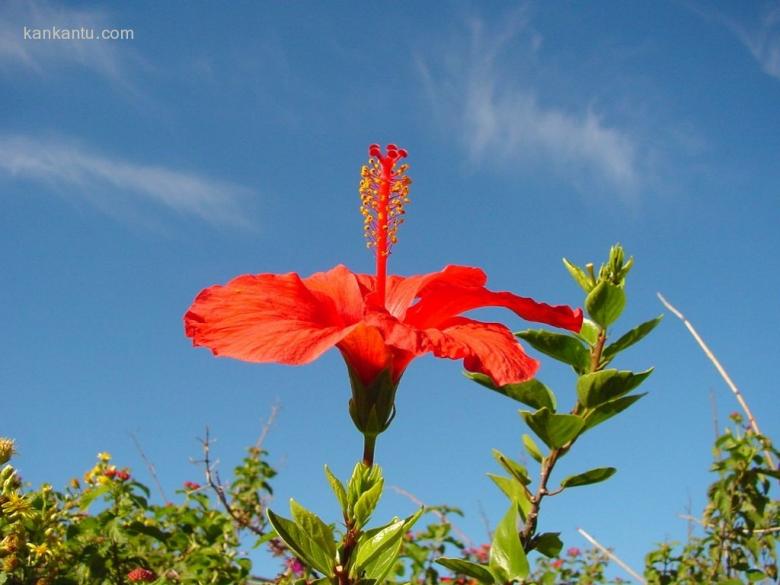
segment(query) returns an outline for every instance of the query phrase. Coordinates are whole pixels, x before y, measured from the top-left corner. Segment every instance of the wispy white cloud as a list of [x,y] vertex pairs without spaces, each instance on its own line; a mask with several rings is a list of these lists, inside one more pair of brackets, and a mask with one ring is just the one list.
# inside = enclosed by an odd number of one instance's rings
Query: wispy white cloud
[[250,227],[240,203],[252,194],[250,190],[228,182],[213,179],[192,173],[154,165],[141,164],[97,154],[73,142],[56,139],[39,139],[23,136],[0,136],[0,173],[11,179],[30,181],[45,185],[53,191],[88,202],[109,215],[121,215],[127,211],[135,213],[150,204],[201,219],[214,224]]
[[0,4],[0,69],[13,70],[21,68],[43,74],[63,65],[77,65],[116,81],[121,81],[124,62],[134,54],[127,45],[133,41],[74,39],[61,39],[37,40],[25,37],[25,27],[29,32],[35,29],[81,29],[94,30],[96,35],[105,29],[127,28],[120,23],[113,22],[106,11],[93,8],[78,8],[52,4],[44,0],[3,0]]
[[727,25],[737,36],[748,49],[761,67],[763,71],[769,75],[780,79],[780,2],[776,2],[765,11],[757,25],[751,27],[738,23],[731,19],[725,19]]
[[592,105],[575,112],[546,104],[532,87],[521,81],[519,72],[503,62],[501,57],[507,50],[524,51],[534,61],[543,41],[541,35],[529,27],[528,20],[523,13],[507,22],[501,30],[486,30],[484,23],[475,19],[470,25],[470,43],[444,48],[445,57],[439,61],[418,56],[418,65],[431,102],[442,123],[455,126],[452,130],[462,137],[462,144],[473,161],[478,162],[488,158],[517,166],[549,169],[576,185],[584,187],[598,183],[628,199],[633,198],[640,188],[642,180],[638,162],[637,145],[629,133],[607,123]]

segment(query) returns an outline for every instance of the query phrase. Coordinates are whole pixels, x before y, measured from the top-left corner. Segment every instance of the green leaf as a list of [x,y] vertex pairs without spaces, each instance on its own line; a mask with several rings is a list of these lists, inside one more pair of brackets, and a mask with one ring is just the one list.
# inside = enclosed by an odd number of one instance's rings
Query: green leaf
[[380,477],[368,490],[360,494],[353,508],[353,519],[355,522],[355,527],[359,529],[367,523],[377,504],[382,494],[383,486],[383,479]]
[[563,258],[563,263],[567,270],[578,285],[587,293],[592,289],[594,284],[584,271],[578,266],[572,263],[567,259]]
[[590,363],[590,354],[588,350],[579,340],[573,337],[540,329],[535,330],[531,329],[514,333],[516,336],[526,341],[537,350],[547,355],[572,366],[578,374],[588,371]]
[[564,478],[560,485],[565,488],[583,486],[598,483],[604,481],[616,473],[616,468],[612,467],[605,467],[601,468],[595,468],[582,473]]
[[365,533],[358,544],[353,564],[352,571],[355,576],[363,578],[376,578],[373,574],[381,571],[387,564],[392,565],[397,557],[398,551],[404,532],[405,521],[398,519],[380,530]]
[[488,473],[487,475],[499,488],[507,497],[518,505],[524,520],[526,518],[531,508],[531,503],[527,489],[520,483],[510,478]]
[[360,540],[351,572],[362,579],[373,579],[378,582],[382,581],[395,564],[400,553],[403,537],[424,512],[422,507],[416,513],[403,520],[397,520],[379,530],[367,531]]
[[536,550],[548,557],[553,558],[558,556],[563,546],[563,543],[558,535],[561,533],[554,533],[549,532],[536,535],[531,542],[531,548]]
[[291,498],[290,503],[290,509],[294,520],[309,536],[313,540],[318,544],[320,549],[326,552],[331,559],[335,559],[337,546],[334,540],[334,535],[332,527],[326,524],[315,514],[306,509]]
[[528,575],[529,567],[525,552],[521,543],[517,527],[517,513],[515,504],[513,503],[496,529],[491,547],[489,561],[489,567],[492,573],[503,583],[523,579]]
[[541,464],[543,459],[543,455],[537,445],[533,440],[528,434],[523,434],[522,441],[526,449],[533,459],[534,459]]
[[170,535],[154,525],[148,526],[142,522],[134,521],[125,527],[125,531],[132,534],[144,534],[161,542],[165,542],[169,537]]
[[625,410],[647,393],[643,393],[623,397],[601,404],[585,416],[584,423],[583,432],[592,428]]
[[777,479],[780,479],[780,472],[779,470],[763,468],[759,468],[755,470],[756,472],[763,475],[767,475]]
[[490,377],[481,373],[465,371],[465,376],[472,380],[505,396],[534,408],[540,408],[546,406],[552,410],[555,410],[556,400],[552,391],[544,384],[536,379],[532,379],[525,382],[513,384],[508,384],[500,387],[496,386]]
[[546,408],[542,408],[533,413],[526,411],[519,412],[534,433],[552,449],[556,449],[562,447],[577,436],[583,428],[584,420],[579,416],[568,414],[553,414]]
[[372,487],[376,482],[381,480],[381,469],[376,465],[369,467],[360,461],[356,463],[346,489],[348,502],[353,506],[362,494]]
[[663,315],[659,315],[658,317],[643,323],[627,332],[616,341],[605,348],[602,354],[602,358],[604,362],[609,362],[620,352],[626,349],[639,341],[652,331],[663,319]]
[[501,466],[524,486],[530,484],[531,480],[528,476],[527,469],[523,466],[506,456],[497,449],[493,449],[492,453],[494,457]]
[[338,500],[343,513],[346,516],[348,505],[347,495],[344,487],[340,480],[331,472],[331,471],[326,464],[324,468],[326,476],[331,488]]
[[79,507],[82,511],[87,509],[95,499],[96,499],[109,491],[109,484],[103,484],[103,485],[89,490],[85,490],[80,498]]
[[469,576],[486,585],[492,585],[496,581],[490,571],[480,564],[461,559],[444,557],[438,557],[435,562],[458,574]]
[[279,536],[304,562],[324,575],[331,575],[335,559],[329,558],[328,553],[320,549],[319,545],[301,528],[291,521],[275,514],[268,508],[267,513],[269,521]]
[[600,332],[600,327],[586,317],[583,321],[578,337],[587,343],[591,346],[596,346]]
[[643,372],[635,373],[628,371],[620,371],[613,369],[609,369],[583,375],[578,378],[577,383],[578,402],[587,408],[594,408],[599,405],[624,395],[640,385],[652,372],[652,368]]
[[596,323],[605,328],[612,324],[620,315],[625,307],[626,299],[624,290],[620,287],[606,281],[602,281],[587,296],[585,302],[585,306],[590,316]]

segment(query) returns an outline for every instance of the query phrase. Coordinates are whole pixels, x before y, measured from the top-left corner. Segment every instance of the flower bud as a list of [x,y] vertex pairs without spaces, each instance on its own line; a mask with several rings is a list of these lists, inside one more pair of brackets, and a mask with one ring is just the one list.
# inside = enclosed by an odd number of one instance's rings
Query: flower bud
[[156,577],[155,573],[147,569],[141,568],[137,568],[127,573],[127,579],[132,582],[149,582],[154,581]]

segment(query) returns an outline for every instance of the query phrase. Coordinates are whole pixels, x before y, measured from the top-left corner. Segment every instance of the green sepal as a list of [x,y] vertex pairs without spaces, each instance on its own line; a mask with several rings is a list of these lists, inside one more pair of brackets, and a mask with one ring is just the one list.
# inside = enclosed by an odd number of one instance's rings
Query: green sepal
[[537,408],[547,407],[554,411],[556,406],[556,398],[552,391],[544,384],[536,379],[532,379],[525,382],[496,386],[490,377],[481,373],[464,371],[464,375],[477,383],[512,399],[532,407]]
[[322,550],[316,542],[307,532],[292,521],[275,514],[267,508],[267,516],[270,523],[279,536],[291,550],[307,564],[324,575],[330,575],[334,567],[335,558],[331,559],[326,551]]
[[626,303],[626,297],[623,288],[606,281],[602,281],[589,293],[585,300],[585,307],[592,319],[603,328],[607,328],[620,317]]
[[565,488],[595,484],[606,480],[616,473],[616,468],[612,467],[604,467],[602,468],[595,468],[585,472],[564,478],[560,485]]
[[387,429],[395,416],[395,396],[398,384],[393,382],[391,369],[387,368],[381,371],[371,383],[367,385],[363,383],[356,371],[348,365],[348,371],[352,393],[352,397],[349,402],[349,413],[356,427],[364,434],[371,436],[376,436]]
[[579,375],[588,371],[590,364],[590,352],[577,338],[567,335],[555,333],[540,329],[530,329],[514,333],[516,336],[524,340],[537,350],[557,360],[571,365]]
[[500,465],[511,475],[524,486],[529,485],[531,482],[526,468],[505,455],[495,448],[492,451],[493,456]]
[[490,551],[489,562],[489,569],[499,583],[508,583],[515,580],[519,581],[525,578],[529,572],[529,565],[520,538],[517,527],[517,513],[516,504],[513,503],[497,527],[495,531]]
[[603,370],[583,375],[578,378],[576,386],[579,404],[587,408],[594,408],[608,401],[621,397],[637,387],[653,372],[652,368],[643,372],[637,373],[612,369]]
[[528,434],[522,434],[522,441],[526,450],[531,456],[536,461],[541,464],[544,457],[540,450],[538,446]]
[[330,470],[326,464],[324,468],[326,476],[331,488],[338,500],[344,516],[346,517],[349,505],[346,491],[342,483]]
[[535,550],[550,558],[554,558],[558,556],[563,546],[563,543],[559,536],[560,533],[547,532],[535,535],[530,542],[529,550]]
[[600,424],[618,414],[629,407],[641,398],[647,394],[645,393],[621,397],[602,404],[597,407],[586,415],[584,421],[583,432],[592,428]]
[[479,582],[485,585],[493,585],[495,580],[491,572],[486,568],[480,564],[457,558],[438,557],[435,562],[451,570],[456,574],[466,575],[475,579]]
[[291,498],[290,501],[290,509],[294,522],[305,531],[314,542],[318,545],[320,549],[326,552],[331,559],[335,559],[337,548],[334,535],[333,528],[320,519],[317,515],[307,509]]
[[535,434],[551,449],[556,449],[562,447],[577,436],[583,428],[584,421],[580,416],[569,414],[553,414],[546,408],[542,408],[533,413],[526,411],[519,411],[524,420]]
[[651,332],[663,319],[663,314],[651,320],[645,322],[632,329],[623,335],[616,341],[605,348],[602,354],[602,363],[608,363],[620,352],[635,344]]
[[587,293],[591,291],[595,284],[589,276],[578,266],[574,264],[564,257],[562,260],[564,265],[569,273],[578,285]]

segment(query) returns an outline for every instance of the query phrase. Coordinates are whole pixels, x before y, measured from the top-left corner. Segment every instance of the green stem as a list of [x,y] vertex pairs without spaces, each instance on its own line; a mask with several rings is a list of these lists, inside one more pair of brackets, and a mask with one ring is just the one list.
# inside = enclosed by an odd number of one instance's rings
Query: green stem
[[374,460],[374,455],[376,439],[376,435],[364,434],[363,464],[368,467],[372,467]]
[[[553,449],[549,455],[544,459],[542,464],[539,483],[536,493],[531,498],[531,507],[524,526],[520,533],[521,541],[526,552],[536,531],[539,513],[542,500],[545,496],[557,494],[558,490],[551,493],[547,487],[550,476],[558,460],[567,453],[576,440],[576,438],[559,449]],[[602,354],[607,337],[606,330],[600,328],[596,344],[591,350],[590,372],[597,372],[601,367]],[[570,414],[576,415],[580,414],[579,404],[575,404]]]
[[601,366],[601,359],[606,339],[606,330],[600,328],[599,333],[595,347],[591,350],[591,358],[590,369],[591,373],[598,371]]

